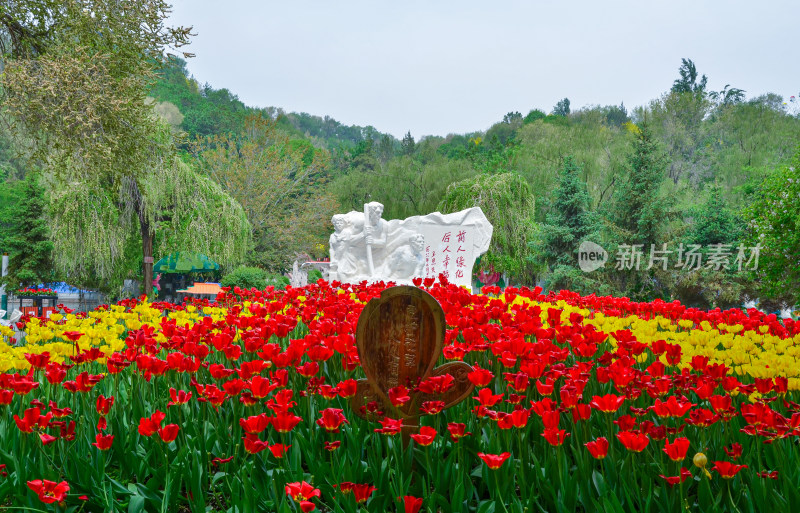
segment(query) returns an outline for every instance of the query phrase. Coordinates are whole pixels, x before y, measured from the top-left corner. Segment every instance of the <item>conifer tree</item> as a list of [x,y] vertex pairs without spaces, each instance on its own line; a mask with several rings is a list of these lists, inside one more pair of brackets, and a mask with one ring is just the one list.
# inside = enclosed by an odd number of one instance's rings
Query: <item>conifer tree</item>
[[9,252],[9,261],[8,274],[3,280],[11,292],[19,288],[35,286],[53,280],[52,249],[53,245],[48,236],[48,228],[44,213],[46,203],[43,190],[40,186],[38,176],[33,172],[29,172],[20,184],[20,199],[12,212],[10,235],[6,241]]
[[598,243],[599,236],[598,232],[599,226],[595,213],[590,210],[590,200],[586,185],[581,176],[581,169],[571,156],[566,156],[556,182],[550,209],[542,226],[538,240],[533,246],[540,258],[552,269],[548,279],[549,289],[559,289],[564,288],[584,292],[596,286],[593,280],[578,269],[578,250],[581,242],[589,240]]
[[660,240],[666,225],[665,220],[671,201],[660,191],[664,182],[667,163],[666,157],[646,124],[642,124],[637,131],[632,153],[628,157],[628,168],[614,192],[610,208],[610,218],[624,244],[642,244],[648,251],[651,244],[667,242]]
[[671,199],[661,190],[666,178],[667,159],[648,126],[644,124],[637,129],[632,153],[628,157],[628,168],[614,192],[608,213],[610,233],[606,240],[610,263],[606,269],[612,269],[618,265],[622,267],[613,274],[614,288],[637,300],[651,300],[657,297],[665,297],[665,282],[656,276],[658,268],[649,266],[649,259],[653,250],[661,251],[668,242],[669,216]]

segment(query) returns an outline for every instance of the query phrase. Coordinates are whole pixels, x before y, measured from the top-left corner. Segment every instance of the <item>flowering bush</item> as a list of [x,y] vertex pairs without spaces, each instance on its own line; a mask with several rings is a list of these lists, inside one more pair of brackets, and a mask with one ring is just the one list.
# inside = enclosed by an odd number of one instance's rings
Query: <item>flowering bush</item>
[[[444,307],[447,329],[443,360],[463,360],[473,366],[469,378],[477,388],[469,399],[445,411],[434,400],[422,404],[421,426],[406,438],[403,423],[387,411],[380,422],[363,421],[349,405],[362,372],[353,336],[359,315],[367,301],[380,295],[384,285],[340,286],[323,282],[299,289],[225,292],[213,303],[198,300],[185,306],[130,300],[79,315],[65,310],[27,323],[24,344],[0,344],[0,503],[37,509],[85,505],[86,510],[142,510],[335,511],[577,511],[675,511],[683,508],[800,511],[800,470],[796,453],[800,424],[798,349],[800,324],[753,311],[700,311],[665,302],[635,303],[623,298],[583,297],[567,291],[543,296],[541,290],[484,288],[482,295],[431,280],[420,282]],[[398,407],[419,391],[447,389],[452,380],[446,374],[389,390],[389,402]]]
[[15,295],[19,297],[38,296],[51,296],[55,297],[59,294],[51,289],[47,288],[23,288],[25,289],[20,289],[15,292]]

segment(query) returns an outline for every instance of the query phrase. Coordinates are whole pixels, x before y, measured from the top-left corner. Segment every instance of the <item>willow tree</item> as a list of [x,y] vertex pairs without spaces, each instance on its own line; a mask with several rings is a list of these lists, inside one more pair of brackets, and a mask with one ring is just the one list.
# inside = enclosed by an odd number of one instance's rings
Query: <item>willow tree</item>
[[224,266],[233,266],[242,262],[250,246],[251,228],[242,207],[215,182],[195,172],[177,157],[156,172],[147,174],[116,191],[97,187],[87,187],[87,183],[62,181],[54,175],[49,186],[51,224],[55,265],[59,271],[82,283],[120,283],[132,263],[125,261],[130,245],[143,244],[148,247],[144,254],[164,254],[178,250],[200,251]]
[[493,226],[492,241],[488,252],[482,257],[481,264],[483,268],[493,267],[495,271],[512,275],[517,279],[524,282],[531,281],[537,268],[532,259],[530,244],[537,229],[534,219],[534,198],[529,185],[521,176],[515,173],[503,173],[499,174],[483,174],[450,184],[438,207],[441,212],[449,213],[473,207],[480,207]]
[[[131,222],[137,221],[142,245],[145,290],[150,291],[153,241],[162,219],[185,219],[181,212],[169,210],[180,207],[179,203],[159,200],[183,195],[194,200],[194,191],[190,187],[175,195],[169,186],[184,186],[200,178],[189,178],[189,172],[174,165],[175,151],[174,143],[147,99],[147,94],[168,52],[188,43],[190,29],[164,25],[171,8],[164,0],[11,0],[0,4],[0,49],[3,67],[0,83],[2,106],[13,118],[15,131],[31,136],[36,141],[30,156],[53,176],[53,183],[71,190],[73,202],[94,201],[109,208],[104,211],[87,211],[83,221],[90,227],[98,219],[118,223],[119,227],[107,227],[99,231],[110,236],[128,231]],[[217,211],[208,211],[196,217],[193,226],[198,227],[204,222],[213,227],[221,217]],[[74,246],[75,256],[93,250]],[[114,249],[109,249],[108,265],[113,265]],[[66,215],[69,210],[55,208],[53,213]],[[59,200],[59,190],[55,187],[54,202]],[[163,172],[173,178],[157,177]],[[91,235],[76,240],[91,240]],[[192,243],[204,244],[194,237]],[[157,206],[165,209],[156,214]]]

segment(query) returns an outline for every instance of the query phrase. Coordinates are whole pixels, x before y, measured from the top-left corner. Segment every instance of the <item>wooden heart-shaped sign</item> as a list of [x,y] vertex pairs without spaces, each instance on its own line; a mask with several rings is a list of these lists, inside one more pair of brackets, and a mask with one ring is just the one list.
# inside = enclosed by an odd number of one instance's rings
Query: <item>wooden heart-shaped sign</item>
[[[437,368],[436,364],[442,352],[445,335],[444,312],[436,299],[424,290],[410,286],[398,286],[383,290],[379,298],[370,300],[360,315],[356,332],[356,342],[361,364],[366,376],[366,380],[359,380],[356,396],[350,401],[355,413],[368,418],[381,418],[385,415],[396,418],[415,419],[419,416],[420,404],[425,401],[442,400],[447,408],[459,402],[469,395],[473,387],[467,376],[472,367],[463,362],[451,362]],[[417,392],[416,386],[429,376],[451,374],[455,379],[455,385],[449,390],[439,396]],[[411,400],[398,407],[393,406],[389,396],[389,389],[404,385],[410,392]]]

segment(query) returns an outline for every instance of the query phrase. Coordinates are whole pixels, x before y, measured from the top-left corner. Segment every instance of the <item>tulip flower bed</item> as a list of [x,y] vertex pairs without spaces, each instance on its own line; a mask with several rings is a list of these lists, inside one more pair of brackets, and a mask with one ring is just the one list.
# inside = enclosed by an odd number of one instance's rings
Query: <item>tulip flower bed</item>
[[[0,331],[0,505],[40,511],[296,511],[367,512],[680,511],[800,511],[800,407],[799,324],[752,311],[697,311],[675,303],[634,303],[623,298],[582,297],[568,291],[543,296],[540,290],[485,288],[481,296],[445,283],[420,282],[444,307],[447,329],[443,361],[461,359],[474,367],[468,378],[477,386],[471,398],[445,411],[434,400],[424,403],[420,429],[405,448],[396,412],[373,403],[365,408],[383,418],[379,423],[361,419],[349,405],[362,375],[353,334],[365,302],[380,295],[383,285],[341,287],[320,283],[286,291],[233,291],[219,296],[216,303],[168,304],[126,301],[77,316],[65,309],[47,319],[26,319],[26,340],[15,342],[9,329]],[[453,382],[445,375],[396,387],[388,394],[397,406],[415,389],[446,390]]]

